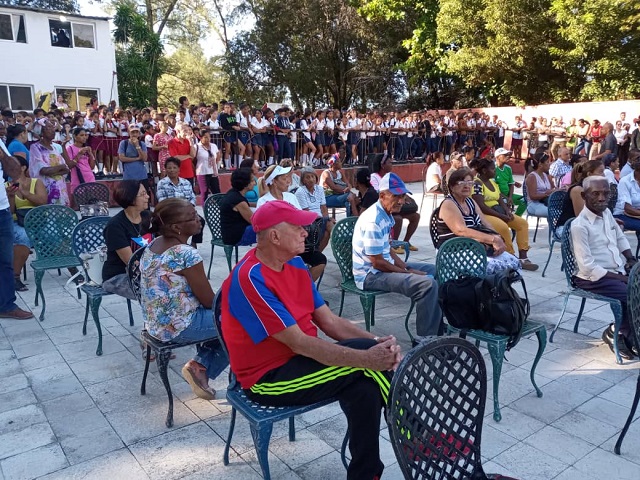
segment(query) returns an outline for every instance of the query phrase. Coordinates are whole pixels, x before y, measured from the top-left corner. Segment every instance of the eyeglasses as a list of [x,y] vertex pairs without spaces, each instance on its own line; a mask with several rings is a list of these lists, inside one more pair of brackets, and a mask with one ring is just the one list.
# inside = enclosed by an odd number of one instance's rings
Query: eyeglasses
[[145,190],[144,192],[137,194],[137,197],[149,197],[149,195]]
[[474,183],[473,179],[468,181],[458,181],[456,184],[456,185],[461,186],[472,186]]

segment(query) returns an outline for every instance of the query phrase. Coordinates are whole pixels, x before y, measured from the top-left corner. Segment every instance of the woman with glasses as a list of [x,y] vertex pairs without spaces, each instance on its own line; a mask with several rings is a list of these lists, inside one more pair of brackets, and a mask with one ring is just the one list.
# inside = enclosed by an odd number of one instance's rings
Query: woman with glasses
[[93,171],[96,166],[96,159],[92,147],[86,145],[88,137],[87,131],[83,128],[76,128],[73,132],[73,143],[66,147],[67,154],[70,160],[69,164],[71,180],[71,194],[81,184],[86,183],[95,182],[95,177]]
[[102,287],[105,291],[125,297],[132,300],[138,300],[130,287],[126,267],[132,254],[138,249],[147,245],[152,238],[148,231],[149,207],[149,196],[142,182],[138,180],[123,180],[118,185],[113,194],[114,199],[123,210],[110,219],[105,228],[104,235],[107,251],[107,256],[102,269],[103,282]]
[[[182,198],[186,200],[195,207],[196,203],[196,197],[190,182],[180,176],[181,163],[182,161],[174,157],[169,157],[165,163],[165,168],[167,176],[160,180],[157,185],[157,200],[159,202],[168,198]],[[197,244],[202,243],[203,240],[202,231],[192,237],[191,244],[192,248],[197,248]],[[199,216],[202,227],[204,228],[205,220]]]
[[477,204],[471,197],[474,183],[472,172],[467,167],[462,167],[451,174],[448,181],[449,194],[445,198],[441,204],[437,220],[438,242],[438,248],[449,239],[457,237],[467,237],[484,244],[487,255],[487,275],[507,268],[520,269],[521,265],[518,259],[506,251],[506,246],[501,236],[495,232]]
[[202,228],[195,207],[183,199],[174,198],[161,201],[156,207],[151,220],[150,231],[158,236],[144,251],[140,261],[140,294],[144,321],[149,334],[162,341],[179,343],[203,340],[202,344],[197,344],[197,355],[183,366],[182,375],[191,387],[195,395],[206,400],[214,400],[216,392],[209,385],[209,379],[215,379],[229,364],[220,342],[203,342],[216,339],[218,333],[211,319],[214,293],[205,275],[203,260],[197,250],[187,245],[188,238],[201,233]]

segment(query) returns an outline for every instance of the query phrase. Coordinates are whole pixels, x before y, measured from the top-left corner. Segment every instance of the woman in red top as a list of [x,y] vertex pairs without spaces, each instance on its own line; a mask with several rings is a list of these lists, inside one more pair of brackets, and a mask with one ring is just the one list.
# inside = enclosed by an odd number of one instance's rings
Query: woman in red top
[[590,135],[593,143],[592,147],[589,153],[589,158],[590,160],[595,156],[599,154],[602,137],[602,126],[599,121],[600,120],[595,119],[591,128]]
[[[172,139],[168,142],[168,147],[169,155],[177,158],[181,160],[179,177],[186,179],[194,186],[194,181],[195,175],[194,170],[193,159],[191,156],[191,143],[189,139],[192,135],[191,127],[183,123],[181,123],[176,126],[176,138]],[[195,190],[196,196],[200,192]]]

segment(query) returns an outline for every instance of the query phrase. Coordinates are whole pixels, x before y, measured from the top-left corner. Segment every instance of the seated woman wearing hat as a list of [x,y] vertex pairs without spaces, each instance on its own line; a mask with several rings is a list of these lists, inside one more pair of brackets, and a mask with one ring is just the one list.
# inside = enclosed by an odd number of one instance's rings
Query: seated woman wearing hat
[[329,216],[324,191],[318,184],[318,176],[314,169],[310,167],[304,167],[301,172],[301,185],[296,191],[295,195],[302,209],[312,211],[324,220],[320,232],[320,242],[318,248],[319,251],[323,251],[328,244],[331,232],[336,221]]
[[[287,191],[291,182],[290,175],[291,167],[284,168],[279,165],[270,167],[265,171],[265,175],[261,179],[268,189],[260,198],[257,203],[258,210],[263,205],[268,202],[276,200],[281,200],[285,201],[298,209],[302,209],[295,195]],[[326,256],[319,251],[314,250],[312,251],[307,251],[299,255],[309,267],[310,273],[314,281],[321,277],[327,262]]]
[[326,161],[328,168],[322,172],[319,183],[325,192],[327,207],[332,208],[339,208],[346,207],[346,216],[357,215],[356,203],[354,194],[350,192],[350,185],[344,179],[341,168],[342,164],[338,155],[332,155]]

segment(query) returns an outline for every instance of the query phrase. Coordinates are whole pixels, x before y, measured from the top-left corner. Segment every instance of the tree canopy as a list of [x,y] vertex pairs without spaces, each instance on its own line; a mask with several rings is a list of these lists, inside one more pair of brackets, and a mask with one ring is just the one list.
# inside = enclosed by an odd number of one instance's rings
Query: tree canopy
[[71,13],[79,13],[79,9],[77,0],[1,0],[0,5],[3,4],[7,5],[28,7],[46,10],[61,11]]

